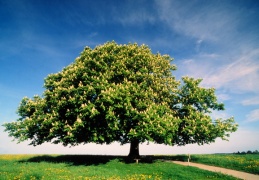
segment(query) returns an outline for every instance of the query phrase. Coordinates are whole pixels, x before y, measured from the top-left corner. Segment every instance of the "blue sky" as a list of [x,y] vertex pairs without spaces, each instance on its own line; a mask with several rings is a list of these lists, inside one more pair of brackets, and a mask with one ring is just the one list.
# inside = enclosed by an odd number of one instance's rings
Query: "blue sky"
[[[16,110],[23,96],[31,97],[36,94],[43,94],[43,80],[48,74],[57,72],[72,62],[78,56],[85,46],[93,47],[113,40],[120,44],[134,43],[147,44],[154,53],[159,52],[163,54],[168,54],[173,57],[178,69],[174,74],[178,79],[186,75],[203,79],[202,85],[206,87],[215,87],[219,101],[225,103],[226,111],[213,113],[213,118],[234,116],[236,121],[239,125],[238,131],[232,134],[228,142],[219,140],[212,144],[203,146],[191,145],[183,147],[172,147],[161,145],[141,145],[140,154],[214,153],[221,152],[232,152],[252,150],[259,150],[259,82],[259,1],[255,0],[191,0],[120,0],[108,1],[96,0],[92,1],[82,0],[65,0],[61,1],[55,0],[0,0],[0,124],[17,120]],[[116,143],[109,146],[103,146],[91,144],[71,148],[48,144],[36,147],[27,146],[28,142],[17,144],[0,128],[0,153],[29,153],[98,154],[127,154],[129,150],[129,145],[120,146]]]

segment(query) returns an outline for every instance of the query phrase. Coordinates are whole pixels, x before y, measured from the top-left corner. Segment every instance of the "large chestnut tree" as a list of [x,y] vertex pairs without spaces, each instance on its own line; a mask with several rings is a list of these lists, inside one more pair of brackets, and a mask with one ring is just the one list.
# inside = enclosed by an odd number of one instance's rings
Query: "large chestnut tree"
[[224,105],[217,102],[214,88],[205,88],[200,86],[201,79],[196,79],[184,77],[178,82],[173,75],[176,66],[172,64],[172,59],[167,55],[155,54],[145,45],[139,46],[135,44],[119,45],[114,42],[109,42],[91,49],[87,46],[76,60],[60,72],[49,75],[45,80],[44,86],[45,90],[42,96],[35,96],[31,98],[23,98],[18,109],[19,120],[4,124],[6,131],[19,142],[29,140],[31,145],[39,145],[45,142],[60,143],[65,146],[69,145],[73,146],[83,143],[109,144],[116,141],[122,144],[131,143],[129,157],[139,157],[139,143],[148,142],[170,145],[183,145],[197,143],[201,145],[213,142],[219,137],[226,140],[230,133],[238,130],[233,118],[225,119],[212,119],[211,112],[217,110],[224,110]]

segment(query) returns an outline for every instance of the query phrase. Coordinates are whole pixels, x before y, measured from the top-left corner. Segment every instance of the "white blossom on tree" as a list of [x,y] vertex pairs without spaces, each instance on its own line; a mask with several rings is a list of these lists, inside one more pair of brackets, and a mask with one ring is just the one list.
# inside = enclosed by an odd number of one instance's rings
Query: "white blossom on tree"
[[100,144],[104,143],[108,144],[117,140],[122,144],[131,143],[129,156],[135,157],[139,155],[138,143],[149,142],[171,145],[183,145],[195,143],[202,144],[214,142],[217,137],[224,139],[228,137],[230,132],[236,131],[237,127],[233,118],[213,120],[210,115],[212,110],[224,110],[224,105],[218,102],[213,88],[204,88],[199,86],[201,79],[195,79],[183,76],[182,81],[177,81],[172,73],[177,67],[171,63],[173,59],[167,55],[155,54],[145,45],[139,46],[135,44],[119,45],[114,42],[110,42],[93,48],[86,47],[81,54],[74,62],[56,74],[50,74],[45,80],[44,86],[45,90],[42,96],[35,96],[31,99],[25,96],[18,109],[19,119],[15,122],[4,124],[7,132],[19,141],[31,140],[31,145],[39,145],[45,142],[60,143],[64,145],[75,145],[92,142]]

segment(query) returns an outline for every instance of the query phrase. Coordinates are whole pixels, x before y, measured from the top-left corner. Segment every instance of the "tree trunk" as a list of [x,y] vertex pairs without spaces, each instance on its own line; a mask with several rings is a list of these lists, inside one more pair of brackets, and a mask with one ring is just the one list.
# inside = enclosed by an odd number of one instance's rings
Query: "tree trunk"
[[130,147],[130,151],[128,157],[131,159],[139,158],[140,154],[139,156],[139,140],[137,139],[135,139],[131,141]]

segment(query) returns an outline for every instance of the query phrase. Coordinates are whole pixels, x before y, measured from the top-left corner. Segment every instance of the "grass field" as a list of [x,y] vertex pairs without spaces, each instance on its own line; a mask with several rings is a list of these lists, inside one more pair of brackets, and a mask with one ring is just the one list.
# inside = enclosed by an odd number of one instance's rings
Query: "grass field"
[[[250,173],[255,174],[259,174],[259,154],[207,154],[203,155],[191,155],[191,161],[194,162],[222,167],[236,170]],[[184,161],[187,161],[187,155],[179,155],[177,156],[170,156],[172,160],[173,159]]]
[[94,180],[106,179],[115,180],[123,179],[134,180],[142,180],[151,179],[155,180],[166,179],[175,179],[179,180],[184,179],[222,179],[231,180],[236,178],[218,173],[211,172],[188,166],[177,165],[170,162],[164,162],[157,159],[162,157],[149,157],[142,159],[139,164],[133,163],[129,163],[124,157],[116,156],[99,156],[77,155],[0,155],[0,180],[10,179],[30,180],[40,179],[53,180],[61,179]]
[[196,155],[192,156],[192,161],[205,164],[213,165],[217,166],[222,167],[233,169],[250,173],[255,174],[259,174],[259,154],[214,154],[212,155]]

